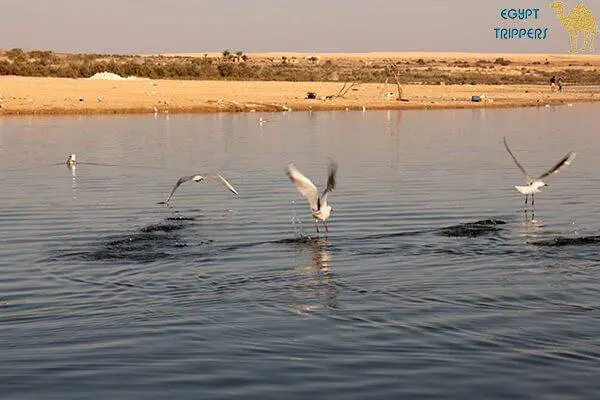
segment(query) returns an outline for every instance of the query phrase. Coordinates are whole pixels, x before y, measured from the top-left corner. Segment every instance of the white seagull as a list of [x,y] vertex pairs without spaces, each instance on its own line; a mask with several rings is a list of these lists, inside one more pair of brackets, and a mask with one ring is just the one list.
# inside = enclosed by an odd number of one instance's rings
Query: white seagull
[[543,187],[548,186],[543,180],[556,173],[562,168],[571,164],[576,155],[577,154],[571,151],[564,156],[559,162],[550,169],[538,177],[532,179],[522,165],[521,165],[512,152],[509,147],[505,136],[504,139],[504,144],[506,149],[518,167],[523,173],[525,177],[526,186],[515,186],[515,189],[522,194],[525,194],[525,204],[527,204],[528,196],[531,195],[531,205],[534,206],[534,194],[540,192],[540,188]]
[[182,184],[191,180],[198,182],[209,180],[214,180],[219,182],[236,195],[238,195],[237,191],[224,177],[217,173],[210,173],[206,174],[199,174],[180,177],[176,183],[167,199],[164,201],[157,204],[168,204],[170,200],[173,196],[178,187]]
[[67,158],[66,162],[64,163],[70,168],[71,168],[75,167],[77,163],[75,154],[70,154]]
[[316,232],[319,233],[318,221],[322,222],[325,228],[326,232],[328,232],[326,221],[330,216],[332,209],[327,203],[327,194],[335,188],[336,182],[337,164],[331,160],[328,167],[328,177],[326,187],[320,196],[317,187],[305,176],[297,169],[293,163],[289,163],[287,167],[286,172],[291,181],[294,182],[299,193],[308,200],[311,208],[312,215],[315,219]]

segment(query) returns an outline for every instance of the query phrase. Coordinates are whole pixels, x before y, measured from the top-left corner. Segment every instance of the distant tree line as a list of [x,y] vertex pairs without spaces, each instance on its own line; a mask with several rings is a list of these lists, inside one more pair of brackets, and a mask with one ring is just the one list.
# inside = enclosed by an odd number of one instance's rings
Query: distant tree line
[[[95,54],[64,54],[38,50],[25,52],[21,49],[11,49],[0,53],[0,75],[13,75],[43,77],[88,78],[99,72],[110,72],[123,76],[134,76],[155,79],[226,80],[295,81],[385,82],[389,77],[390,60],[368,63],[355,62],[349,63],[335,63],[330,60],[322,62],[315,56],[300,60],[283,56],[278,60],[254,60],[241,51],[224,50],[221,57],[209,57],[207,53],[203,57],[147,56]],[[519,74],[508,74],[498,70],[511,64],[510,60],[499,58],[493,62],[482,60],[475,62],[458,61],[451,63],[440,61],[433,66],[433,62],[421,59],[410,62],[395,61],[399,83],[448,84],[546,84],[551,75],[559,75],[569,84],[600,84],[600,74],[590,69],[547,70],[538,62],[529,67],[522,67]]]

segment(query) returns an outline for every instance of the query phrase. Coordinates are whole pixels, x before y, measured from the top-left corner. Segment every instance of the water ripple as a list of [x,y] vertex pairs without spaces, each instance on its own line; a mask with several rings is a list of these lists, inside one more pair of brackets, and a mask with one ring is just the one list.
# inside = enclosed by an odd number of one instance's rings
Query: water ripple
[[[60,399],[121,397],[134,398],[252,397],[261,398],[477,398],[483,393],[489,398],[594,398],[598,390],[600,348],[597,343],[600,258],[595,250],[600,224],[597,219],[596,167],[598,114],[592,105],[552,110],[474,110],[427,112],[291,113],[264,115],[273,122],[258,128],[256,114],[153,117],[148,116],[20,119],[4,119],[0,125],[0,168],[5,189],[0,194],[0,307],[2,318],[0,391],[6,398],[44,398],[60,392]],[[291,160],[320,186],[325,180],[327,158],[331,155],[340,166],[337,186],[327,199],[333,208],[328,233],[317,233],[308,207],[282,170]],[[569,147],[578,151],[578,158],[538,196],[533,211],[512,187],[523,179],[502,148],[502,136],[515,137],[514,145],[532,170],[543,170]],[[239,191],[239,198],[209,182],[181,187],[171,207],[156,205],[168,194],[177,176],[214,169],[223,172]],[[55,164],[73,151],[84,164],[74,172]]]

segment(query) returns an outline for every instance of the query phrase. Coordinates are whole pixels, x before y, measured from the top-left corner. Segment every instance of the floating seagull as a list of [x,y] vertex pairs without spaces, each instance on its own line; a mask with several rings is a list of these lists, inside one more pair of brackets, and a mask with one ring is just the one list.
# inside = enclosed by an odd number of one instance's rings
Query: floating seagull
[[75,167],[77,163],[75,154],[70,154],[67,158],[66,162],[64,163],[70,168],[71,168]]
[[331,160],[328,167],[328,178],[326,187],[320,196],[319,195],[317,187],[295,167],[294,163],[289,163],[287,167],[286,172],[291,181],[295,184],[299,193],[308,200],[312,211],[312,215],[315,219],[316,232],[319,233],[318,221],[321,220],[327,233],[329,231],[325,221],[329,218],[332,209],[327,203],[327,194],[335,188],[336,182],[337,164]]
[[548,185],[542,180],[556,173],[562,168],[571,164],[576,155],[575,153],[571,151],[567,154],[555,165],[545,173],[536,178],[532,179],[521,164],[519,162],[511,151],[504,136],[504,144],[506,149],[518,167],[523,173],[525,176],[526,186],[515,186],[515,189],[522,194],[525,194],[525,204],[527,204],[528,196],[531,195],[531,205],[534,206],[534,194],[540,192],[540,188]]
[[209,180],[213,180],[217,181],[221,183],[234,194],[238,196],[238,192],[236,190],[224,177],[217,173],[210,173],[208,174],[199,174],[181,177],[179,178],[168,197],[165,201],[158,203],[159,204],[168,204],[170,200],[173,196],[178,187],[182,184],[191,180],[198,182]]

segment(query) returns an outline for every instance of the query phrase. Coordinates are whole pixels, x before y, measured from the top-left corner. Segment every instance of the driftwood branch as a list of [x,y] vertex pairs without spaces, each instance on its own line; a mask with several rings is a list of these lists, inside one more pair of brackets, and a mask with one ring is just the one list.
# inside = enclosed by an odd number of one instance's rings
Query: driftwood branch
[[[387,69],[394,77],[396,81],[398,92],[397,101],[402,101],[402,88],[400,84],[400,71],[398,65],[388,60],[387,65]],[[386,80],[386,87],[387,85],[387,78]]]
[[329,95],[325,97],[326,99],[341,98],[346,98],[344,97],[347,93],[347,92],[356,87],[360,85],[362,83],[359,81],[354,81],[350,83],[346,81],[336,95]]

